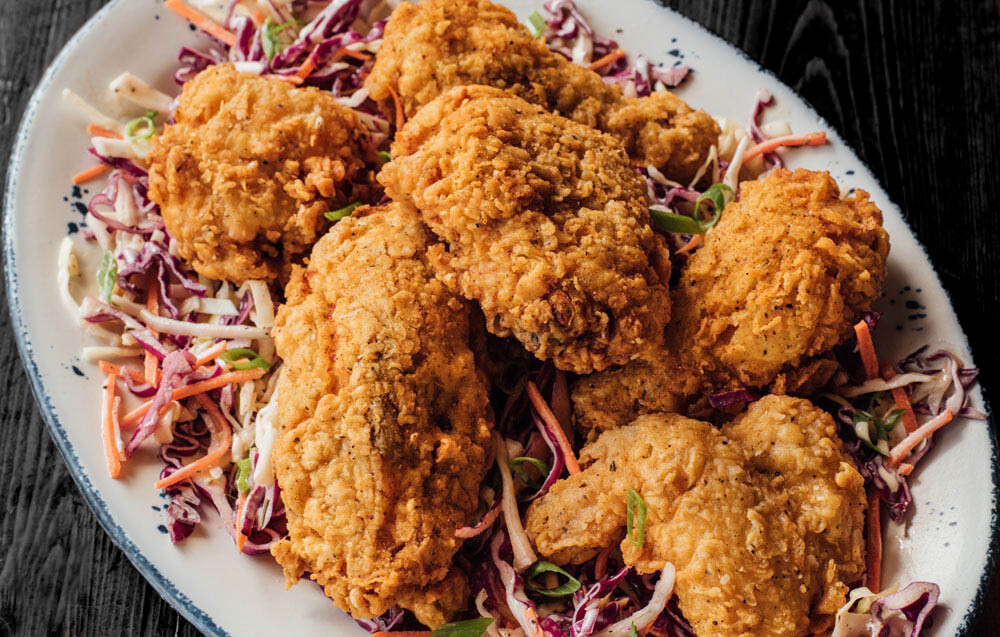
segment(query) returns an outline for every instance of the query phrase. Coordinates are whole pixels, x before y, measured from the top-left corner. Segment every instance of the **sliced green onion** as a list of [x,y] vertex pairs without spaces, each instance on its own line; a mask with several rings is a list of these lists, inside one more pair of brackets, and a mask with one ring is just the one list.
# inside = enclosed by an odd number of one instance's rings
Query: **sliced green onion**
[[633,622],[630,628],[628,637],[639,637],[634,623]]
[[116,260],[110,251],[105,251],[97,274],[97,278],[100,295],[106,302],[111,303],[111,297],[117,281],[117,277],[118,269]]
[[662,231],[670,233],[695,234],[702,234],[703,231],[699,223],[692,217],[675,213],[663,211],[651,208],[649,212],[654,223]]
[[278,37],[281,32],[287,28],[297,23],[295,19],[281,24],[274,24],[269,16],[265,21],[261,34],[261,42],[263,50],[269,62],[273,61],[274,56],[287,45],[280,42]]
[[155,133],[155,125],[154,118],[159,114],[155,111],[148,111],[146,115],[130,120],[125,126],[124,130],[125,136],[128,141],[135,141],[149,139]]
[[527,457],[521,456],[509,460],[509,465],[511,469],[524,484],[530,486],[536,486],[537,482],[531,479],[527,474],[521,463],[527,462],[536,468],[543,477],[548,476],[550,469],[546,463],[538,459],[531,457]]
[[533,35],[537,38],[541,37],[544,32],[546,25],[544,18],[535,10],[528,18],[532,28]]
[[889,434],[897,425],[904,411],[900,409],[892,410],[884,420],[871,413],[858,409],[854,413],[853,421],[856,429],[859,424],[863,423],[867,426],[866,431],[870,440],[858,436],[859,440],[869,448],[883,456],[889,456],[887,449],[877,446],[880,442],[889,440]]
[[468,620],[455,622],[443,625],[431,632],[429,637],[481,637],[494,622],[493,618],[479,618]]
[[[693,213],[693,217],[698,223],[702,233],[706,232],[717,224],[720,219],[726,203],[726,192],[733,194],[732,190],[728,185],[721,183],[717,183],[712,185],[696,200]],[[700,213],[702,202],[707,200],[711,201],[714,205],[713,216],[707,220],[701,220]]]
[[328,220],[336,222],[352,214],[355,209],[361,204],[356,202],[343,208],[325,213],[324,216]]
[[251,459],[248,457],[237,462],[237,470],[236,485],[239,493],[242,494],[250,490],[249,478],[251,467]]
[[391,156],[389,152],[383,151],[379,151],[378,153],[378,157],[384,162],[388,162],[391,160]]
[[258,368],[265,369],[269,369],[271,364],[252,350],[247,348],[236,348],[225,351],[218,357],[228,363],[237,370],[244,370]]
[[[524,573],[527,588],[532,591],[550,597],[561,597],[572,594],[581,588],[581,583],[575,578],[567,572],[559,567],[549,562],[539,560],[530,566]],[[568,580],[565,583],[553,588],[544,588],[535,583],[534,579],[539,575],[547,572],[552,572],[562,576]]]
[[642,547],[644,540],[644,530],[647,514],[647,506],[643,498],[636,490],[629,488],[627,498],[627,539],[635,546]]

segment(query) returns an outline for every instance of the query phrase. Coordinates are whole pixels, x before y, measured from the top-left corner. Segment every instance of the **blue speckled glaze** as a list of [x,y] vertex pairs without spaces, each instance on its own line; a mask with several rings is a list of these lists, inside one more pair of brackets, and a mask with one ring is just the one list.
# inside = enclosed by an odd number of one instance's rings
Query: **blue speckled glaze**
[[[123,1],[113,0],[87,22],[69,42],[45,73],[24,114],[11,156],[4,207],[4,262],[11,318],[22,360],[28,374],[32,389],[52,438],[86,501],[114,543],[160,594],[165,599],[202,632],[211,635],[227,634],[214,620],[182,592],[147,559],[113,518],[106,503],[91,483],[68,439],[65,429],[57,417],[36,362],[32,343],[22,318],[21,297],[17,274],[17,257],[12,236],[14,214],[13,195],[22,167],[22,158],[29,130],[37,112],[39,98],[50,86],[54,73],[66,60],[75,44],[95,27]],[[987,565],[974,600],[963,616],[959,634],[970,634],[970,623],[982,607],[989,589],[990,578],[1000,553],[997,513],[995,506],[992,514],[993,532],[987,557]],[[991,428],[992,460],[991,471],[995,504],[1000,475],[1000,462],[997,455],[997,443]],[[733,53],[753,62],[759,69],[769,75],[775,84],[782,84],[774,75],[754,62],[742,51],[725,43]],[[699,25],[681,16],[689,27],[718,41],[723,41]],[[860,164],[845,173],[851,176],[856,169],[871,175],[867,168]],[[834,130],[813,110],[814,117],[828,130]],[[992,413],[984,387],[983,398],[987,413]],[[908,293],[899,300],[918,300],[919,296]],[[665,60],[669,63],[679,62],[676,55]],[[676,37],[670,47],[675,48]]]

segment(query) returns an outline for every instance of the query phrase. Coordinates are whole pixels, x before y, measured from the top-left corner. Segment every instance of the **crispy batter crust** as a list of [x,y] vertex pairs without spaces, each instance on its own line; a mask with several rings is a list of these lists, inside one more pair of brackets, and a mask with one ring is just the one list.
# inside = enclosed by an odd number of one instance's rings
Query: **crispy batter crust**
[[[604,433],[580,453],[584,471],[556,483],[548,494],[531,505],[526,516],[526,530],[542,557],[558,564],[583,562],[619,540],[625,563],[644,573],[661,570],[667,561],[677,569],[675,590],[681,610],[699,635],[806,635],[812,618],[833,613],[846,597],[847,585],[858,580],[864,570],[864,481],[842,449],[831,416],[802,399],[769,396],[751,405],[748,411],[721,432],[711,425],[674,414],[653,414],[640,417],[631,425]],[[623,539],[628,488],[638,490],[649,508],[641,548]]]
[[413,610],[420,621],[432,627],[444,623],[468,603],[465,576],[451,568],[452,557],[460,545],[454,530],[474,521],[479,485],[489,464],[488,446],[492,420],[485,381],[477,370],[469,346],[469,307],[434,279],[423,257],[430,238],[415,212],[398,203],[379,208],[361,209],[342,221],[314,247],[308,268],[296,268],[286,292],[289,301],[278,312],[274,334],[284,366],[277,390],[281,428],[274,452],[275,468],[288,514],[289,537],[271,549],[292,584],[306,571],[342,609],[358,617],[379,616],[395,603]]
[[642,412],[682,410],[691,395],[774,384],[775,391],[802,391],[823,385],[837,367],[821,355],[850,336],[852,326],[883,292],[889,243],[879,210],[862,190],[842,199],[835,183],[827,172],[777,170],[762,179],[742,183],[739,200],[727,206],[719,224],[706,235],[705,244],[691,257],[672,296],[672,316],[663,346],[647,348],[635,363],[582,379],[573,389],[575,416],[582,429],[598,432],[625,424]]
[[378,176],[393,199],[412,201],[440,241],[428,253],[437,275],[452,289],[481,304],[490,332],[502,336],[513,335],[540,359],[552,358],[561,369],[582,373],[629,361],[649,340],[658,340],[669,314],[669,260],[666,246],[650,227],[643,182],[630,165],[620,144],[613,137],[547,112],[499,89],[478,86],[453,88],[422,109],[402,130],[393,144],[392,159]]
[[231,63],[209,67],[185,85],[174,118],[155,141],[150,157],[150,198],[159,204],[168,230],[177,243],[179,254],[204,276],[240,283],[248,279],[276,280],[287,276],[290,265],[303,255],[330,225],[322,215],[353,202],[370,200],[376,189],[370,168],[376,164],[368,133],[354,112],[336,102],[333,97],[314,88],[294,88],[287,82],[237,72]]
[[646,98],[624,98],[619,90],[604,83],[598,75],[549,50],[542,41],[532,36],[509,9],[485,0],[424,0],[415,6],[407,1],[395,9],[389,22],[372,71],[364,84],[386,113],[394,113],[394,92],[408,117],[453,86],[479,84],[501,88],[539,106],[614,135],[623,142],[633,162],[641,165],[654,164],[670,177],[687,183],[695,174],[720,134],[717,124],[705,111],[695,111],[673,94],[662,92]]

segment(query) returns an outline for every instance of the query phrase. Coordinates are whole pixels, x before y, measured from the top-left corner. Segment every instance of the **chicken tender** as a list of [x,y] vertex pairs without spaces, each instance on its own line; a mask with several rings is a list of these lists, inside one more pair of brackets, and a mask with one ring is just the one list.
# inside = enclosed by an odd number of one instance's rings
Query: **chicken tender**
[[[604,434],[583,449],[580,458],[584,471],[556,483],[526,514],[526,531],[543,559],[559,564],[585,562],[604,548],[619,542],[625,563],[642,573],[660,572],[668,561],[676,568],[675,591],[681,611],[699,636],[806,635],[844,602],[849,586],[863,575],[865,502],[863,480],[843,451],[831,416],[802,399],[771,396],[756,402],[730,426],[721,431],[711,425],[674,414],[652,414],[640,417],[633,424]],[[627,492],[635,488],[648,506],[641,547],[622,537],[626,524]]]
[[371,200],[377,190],[371,167],[377,164],[369,133],[353,111],[337,103],[333,96],[313,88],[294,88],[288,82],[237,72],[231,63],[209,67],[184,86],[173,120],[155,140],[150,157],[150,198],[159,204],[169,233],[176,241],[180,256],[204,276],[240,283],[251,278],[271,281],[287,278],[291,264],[304,255],[330,225],[323,214],[355,202]]
[[392,199],[412,201],[440,241],[428,250],[437,276],[453,290],[481,305],[490,332],[499,336],[513,335],[540,359],[551,359],[561,368],[582,374],[631,360],[648,340],[659,340],[669,313],[669,253],[663,241],[650,227],[643,181],[630,165],[620,143],[608,135],[547,112],[499,89],[478,86],[453,88],[422,109],[398,134],[392,148],[392,159],[378,176]]
[[464,575],[452,568],[452,558],[460,546],[454,530],[474,522],[479,487],[488,466],[492,419],[485,380],[477,370],[469,346],[469,310],[466,303],[449,293],[433,276],[423,257],[430,238],[414,210],[397,203],[378,208],[361,208],[317,242],[307,268],[296,267],[286,292],[288,301],[278,312],[274,335],[284,368],[276,391],[281,427],[274,451],[275,470],[288,516],[289,536],[271,549],[290,585],[307,572],[341,608],[358,617],[375,617],[395,604],[413,610],[419,620],[432,628],[444,623],[468,603],[468,586]]
[[712,145],[717,143],[720,132],[714,120],[703,111],[695,111],[672,93],[660,92],[644,98],[625,98],[617,88],[607,85],[596,73],[571,62],[546,47],[544,41],[532,36],[509,9],[485,0],[424,0],[415,6],[406,1],[393,11],[366,87],[387,113],[393,113],[395,99],[399,100],[406,116],[411,117],[422,107],[453,86],[479,84],[505,89],[536,105],[611,134],[623,142],[634,164],[655,166],[671,178],[687,183],[704,163]]
[[[639,414],[683,405],[693,394],[773,385],[787,392],[822,386],[836,369],[836,363],[821,356],[848,337],[861,314],[880,296],[885,279],[889,243],[880,212],[863,190],[843,199],[834,180],[826,172],[776,170],[764,178],[742,183],[739,200],[727,206],[718,225],[706,235],[704,246],[692,255],[672,295],[672,316],[663,346],[647,347],[636,362],[579,381],[572,392],[578,424],[583,430],[606,430],[626,423]],[[616,396],[620,417],[608,406],[595,410],[605,396]]]

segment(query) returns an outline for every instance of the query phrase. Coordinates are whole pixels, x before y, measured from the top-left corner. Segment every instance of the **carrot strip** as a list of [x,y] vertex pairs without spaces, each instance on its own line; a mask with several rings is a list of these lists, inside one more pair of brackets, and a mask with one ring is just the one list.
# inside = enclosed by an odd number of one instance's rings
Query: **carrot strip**
[[907,476],[911,474],[915,467],[913,464],[905,463],[900,463],[899,470],[900,475]]
[[[907,434],[911,433],[916,430],[919,426],[916,416],[905,390],[903,387],[897,387],[890,390],[897,408],[903,410],[901,417],[905,430]],[[892,379],[896,374],[891,364],[886,363],[882,365],[882,376],[884,380],[888,381]]]
[[[157,358],[148,350],[144,350],[144,370],[145,382],[156,388],[159,382],[159,363]],[[147,288],[147,297],[146,306],[148,311],[156,316],[159,311],[157,294],[154,288],[152,280]],[[155,330],[151,330],[158,339],[159,335]]]
[[242,531],[242,527],[241,520],[243,516],[243,510],[247,501],[246,494],[240,494],[235,519],[237,535],[236,541],[238,550],[238,553],[243,554],[243,547],[248,538]]
[[184,3],[182,0],[166,0],[165,5],[176,13],[207,33],[231,47],[236,46],[236,38],[235,34],[219,25],[200,12]]
[[540,628],[540,623],[537,616],[531,607],[526,607],[524,610],[524,614],[529,623],[535,627],[535,631],[531,637],[545,637],[545,632]]
[[674,253],[676,254],[680,254],[688,252],[698,247],[703,241],[704,235],[700,234],[696,234],[683,246]]
[[316,51],[315,49],[303,63],[296,75],[300,79],[304,80],[317,68]]
[[[194,396],[234,383],[239,383],[259,378],[265,374],[267,370],[259,369],[243,370],[226,373],[216,377],[175,389],[172,394],[172,401],[180,400],[187,397]],[[147,401],[125,416],[121,421],[124,426],[131,426],[137,424],[150,407],[153,401]],[[161,416],[170,406],[166,405],[161,412]]]
[[857,339],[860,354],[867,379],[871,380],[878,376],[879,367],[870,331],[866,322],[863,320],[857,323],[854,327]]
[[372,637],[427,637],[431,635],[431,631],[380,631],[373,633]]
[[814,133],[809,133],[777,137],[766,140],[747,149],[743,157],[744,164],[755,157],[762,154],[771,152],[781,147],[815,146],[827,143],[826,132],[816,132]]
[[595,581],[602,579],[606,571],[607,564],[610,554],[614,548],[614,544],[612,544],[602,550],[595,561],[594,572]]
[[197,368],[202,366],[209,362],[213,361],[226,351],[227,347],[226,342],[220,342],[205,352],[201,357],[197,359],[194,367]]
[[142,373],[127,367],[117,365],[106,361],[102,360],[98,362],[99,369],[105,374],[114,374],[119,377],[123,377],[127,374],[134,382],[141,383],[145,383],[145,378]]
[[262,12],[258,9],[250,16],[255,25],[259,28],[263,23],[265,18]]
[[951,410],[947,410],[924,424],[908,435],[894,447],[890,451],[888,463],[890,467],[896,467],[917,445],[953,419],[954,415]]
[[360,60],[364,62],[368,61],[373,58],[370,54],[363,52],[345,48],[340,51],[343,55],[354,58]]
[[90,124],[87,128],[88,133],[93,137],[98,137],[116,139],[123,139],[122,135],[116,132],[95,124]]
[[573,475],[581,472],[580,467],[574,452],[563,430],[548,404],[544,400],[533,381],[528,381],[526,388],[529,398],[547,425],[556,437],[558,443],[564,454],[568,472]]
[[876,593],[880,592],[882,557],[881,514],[881,501],[877,493],[873,490],[868,490],[868,510],[866,526],[866,543],[867,547],[866,574],[866,585],[872,592]]
[[395,113],[396,132],[400,131],[404,125],[406,120],[402,103],[398,95],[394,90],[389,88],[394,103]]
[[98,177],[111,169],[111,167],[105,164],[99,164],[76,174],[72,178],[72,182],[77,185],[84,183]]
[[621,49],[618,49],[592,62],[588,67],[589,70],[595,71],[603,67],[613,63],[626,55],[625,51]]
[[117,377],[115,372],[108,373],[107,384],[105,389],[104,418],[102,434],[104,450],[111,479],[117,479],[121,475],[122,461],[116,441],[115,428],[115,421],[117,417],[117,403],[115,399],[115,394]]
[[197,394],[196,399],[203,408],[208,412],[209,416],[206,420],[211,428],[214,443],[217,434],[222,434],[222,442],[214,449],[209,449],[205,456],[182,467],[170,475],[154,483],[154,488],[163,489],[184,480],[198,472],[209,468],[230,451],[232,440],[232,432],[218,407],[202,394]]

